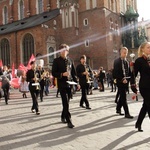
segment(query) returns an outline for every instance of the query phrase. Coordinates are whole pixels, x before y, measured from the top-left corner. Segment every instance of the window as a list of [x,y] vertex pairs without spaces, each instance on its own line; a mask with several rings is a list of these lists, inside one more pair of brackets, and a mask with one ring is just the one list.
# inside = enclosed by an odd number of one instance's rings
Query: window
[[[49,65],[52,66],[54,58],[54,55],[50,55],[49,58]],[[50,47],[48,52],[50,53],[48,54],[53,53],[54,53],[54,49],[51,47]]]
[[60,0],[57,0],[56,5],[57,3],[57,8],[60,8]]
[[120,12],[125,13],[126,9],[126,1],[125,0],[121,0],[120,3]]
[[72,15],[71,8],[68,4],[67,1],[64,6],[65,6],[62,10],[62,27],[65,28],[72,27]]
[[3,65],[8,65],[6,66],[10,65],[10,45],[8,39],[5,38],[1,40],[0,45],[0,58],[2,59]]
[[97,7],[97,3],[96,2],[97,0],[92,0],[92,4],[93,8],[96,8]]
[[90,9],[90,0],[86,0],[86,10]]
[[74,26],[78,28],[79,26],[79,22],[78,19],[79,21],[78,16],[78,10],[77,7],[76,9],[74,5]]
[[114,30],[112,18],[111,17],[109,21],[110,25],[110,29],[113,30]]
[[85,43],[85,47],[89,47],[89,40],[86,40]]
[[19,3],[19,19],[23,19],[24,17],[24,4],[23,0],[20,0]]
[[111,0],[110,7],[111,11],[116,12],[117,10],[117,4],[116,0]]
[[38,0],[38,13],[42,13],[43,11],[43,0]]
[[110,9],[112,12],[114,8],[113,5],[113,0],[110,0]]
[[28,61],[30,58],[33,53],[34,55],[34,39],[32,35],[28,33],[28,34],[25,35],[23,40],[22,47],[23,61],[24,65],[27,65]]
[[83,22],[85,27],[86,26],[88,25],[88,19],[87,18],[85,19],[84,20]]
[[3,10],[3,23],[6,24],[8,23],[8,10],[6,6],[5,6]]

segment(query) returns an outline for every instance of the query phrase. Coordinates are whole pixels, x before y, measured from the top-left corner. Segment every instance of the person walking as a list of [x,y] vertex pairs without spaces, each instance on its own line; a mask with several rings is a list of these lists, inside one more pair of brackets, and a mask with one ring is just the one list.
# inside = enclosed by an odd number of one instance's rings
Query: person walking
[[105,89],[104,86],[105,73],[102,66],[101,68],[100,66],[98,76],[98,80],[100,84],[100,92],[104,92]]
[[29,89],[32,99],[32,106],[31,110],[34,114],[36,112],[37,115],[41,115],[40,114],[38,103],[39,89],[40,91],[39,84],[40,86],[38,79],[39,76],[37,72],[36,74],[35,65],[35,61],[31,61],[30,66],[31,64],[31,69],[27,71],[26,76],[26,81],[29,82]]
[[[80,63],[81,64],[77,65],[76,69],[77,75],[79,79],[79,83],[82,91],[82,94],[80,102],[80,107],[88,109],[91,109],[90,105],[89,107],[89,102],[87,98],[88,89],[89,85],[88,81],[89,79],[89,73],[91,72],[88,72],[89,71],[89,67],[87,66],[86,61],[86,56],[84,55],[83,54],[80,58]],[[85,103],[86,106],[82,105]],[[88,71],[87,71],[87,67],[88,67]]]
[[71,119],[71,115],[69,111],[69,102],[71,91],[71,86],[70,86],[68,81],[72,81],[72,80],[77,83],[77,80],[75,68],[73,62],[69,59],[68,58],[69,50],[69,46],[66,44],[61,44],[59,48],[60,51],[61,49],[60,56],[60,57],[54,59],[52,67],[52,76],[56,78],[57,78],[58,89],[59,89],[62,101],[63,110],[62,111],[61,116],[61,120],[63,123],[67,123],[68,128],[73,128],[74,126]]
[[43,76],[44,70],[40,65],[38,67],[37,65],[36,74],[38,74],[39,82],[40,86],[39,93],[41,102],[43,102],[43,95],[45,83],[44,82],[44,76],[43,78],[44,74]]
[[125,119],[126,118],[132,119],[134,117],[130,115],[127,102],[126,96],[126,92],[128,88],[129,83],[131,75],[130,66],[129,68],[129,63],[126,58],[128,53],[128,49],[126,47],[122,47],[120,51],[120,57],[115,60],[114,63],[114,70],[113,72],[115,80],[116,78],[116,83],[118,88],[119,100],[117,101],[116,112],[117,113],[120,115],[124,115],[124,114],[121,113],[121,109],[122,105],[125,113]]
[[20,84],[19,89],[19,90],[22,94],[23,98],[27,98],[26,92],[27,94],[29,91],[29,89],[28,84],[26,80],[26,76],[25,75],[21,75],[23,76],[20,76],[19,86]]
[[2,85],[2,89],[4,93],[4,95],[6,106],[8,104],[9,94],[10,84],[9,80],[6,75],[2,75],[1,78]]
[[133,92],[137,94],[136,81],[137,74],[140,73],[139,88],[140,93],[143,98],[143,104],[138,116],[138,118],[135,125],[135,129],[136,127],[140,133],[141,132],[143,131],[141,128],[142,123],[146,115],[147,112],[150,119],[150,42],[145,42],[141,44],[138,50],[138,57],[135,61],[134,66],[134,71],[132,72],[131,81],[131,88]]

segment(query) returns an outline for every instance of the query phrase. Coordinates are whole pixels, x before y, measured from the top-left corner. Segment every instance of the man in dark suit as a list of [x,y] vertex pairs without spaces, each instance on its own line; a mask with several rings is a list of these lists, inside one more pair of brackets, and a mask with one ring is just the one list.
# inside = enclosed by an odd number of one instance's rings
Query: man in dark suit
[[[32,99],[32,104],[33,102],[31,110],[33,113],[36,111],[36,114],[39,115],[40,115],[39,109],[38,106],[38,99],[37,101],[38,97],[40,88],[39,87],[39,82],[37,81],[37,77],[35,76],[40,76],[35,74],[37,74],[35,68],[35,61],[31,61],[30,66],[31,64],[31,69],[27,71],[26,76],[26,78],[27,76],[26,81],[29,82],[29,89]],[[38,85],[35,85],[36,81]]]
[[39,91],[41,102],[43,101],[43,97],[44,87],[44,83],[45,85],[43,75],[44,69],[39,65],[36,71],[37,75],[38,73],[39,75],[38,79],[39,77],[40,90]]
[[[89,77],[89,73],[92,72],[86,64],[86,56],[84,55],[83,54],[80,58],[80,63],[81,64],[77,65],[76,69],[78,78],[79,78],[79,83],[81,87],[82,93],[81,99],[80,102],[80,107],[81,107],[88,109],[92,109],[89,107],[89,103],[87,97],[87,92],[88,88],[86,87],[89,87],[89,82],[88,84]],[[83,105],[84,102],[86,106]]]
[[131,74],[130,67],[129,68],[129,63],[126,59],[128,53],[128,49],[126,47],[122,47],[120,51],[120,57],[114,61],[114,66],[113,77],[116,79],[119,95],[120,96],[118,102],[117,101],[116,113],[121,114],[119,115],[124,115],[124,114],[121,113],[121,109],[122,105],[125,113],[125,114],[125,118],[129,118],[131,119],[134,117],[130,115],[127,103],[126,94],[128,87],[129,82]]
[[68,83],[69,80],[74,80],[72,81],[77,82],[77,80],[75,68],[73,62],[67,57],[69,53],[69,46],[65,44],[61,44],[59,48],[60,51],[61,49],[60,55],[61,56],[55,59],[54,58],[52,69],[52,75],[56,78],[57,78],[58,89],[59,89],[62,101],[62,104],[63,108],[61,116],[61,120],[63,123],[67,123],[69,128],[73,128],[75,126],[72,123],[71,119],[71,115],[69,111],[69,101],[71,93],[71,87]]
[[99,70],[98,79],[100,83],[100,92],[104,92],[105,88],[104,90],[104,84],[105,74],[103,70],[103,67],[100,67]]

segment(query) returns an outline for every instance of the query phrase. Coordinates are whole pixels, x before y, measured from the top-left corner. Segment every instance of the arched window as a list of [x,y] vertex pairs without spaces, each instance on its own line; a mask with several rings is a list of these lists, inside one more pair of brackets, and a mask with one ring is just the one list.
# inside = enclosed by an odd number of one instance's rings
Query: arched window
[[39,14],[43,12],[43,0],[38,0],[38,12]]
[[0,45],[0,58],[2,59],[3,65],[10,65],[10,45],[8,39],[5,38],[1,40]]
[[96,0],[92,0],[92,4],[93,8],[96,8],[97,6],[97,1]]
[[67,1],[64,5],[64,9],[62,9],[62,24],[63,28],[73,27],[72,26],[72,14],[71,10],[72,10]]
[[60,0],[57,0],[57,2],[56,5],[57,3],[57,8],[60,8]]
[[[51,67],[54,59],[54,55],[50,55],[49,58],[49,64]],[[54,49],[51,47],[50,47],[48,52],[50,53],[48,54],[53,53],[54,53]]]
[[34,54],[34,39],[32,35],[28,33],[24,36],[23,40],[22,45],[23,62],[26,66],[32,54]]
[[21,0],[19,2],[19,18],[22,19],[24,18],[24,2],[25,1]]
[[3,23],[6,24],[8,23],[8,10],[6,6],[5,6],[3,10]]
[[84,26],[88,26],[88,19],[86,17],[83,21]]
[[86,10],[90,9],[90,0],[86,0]]

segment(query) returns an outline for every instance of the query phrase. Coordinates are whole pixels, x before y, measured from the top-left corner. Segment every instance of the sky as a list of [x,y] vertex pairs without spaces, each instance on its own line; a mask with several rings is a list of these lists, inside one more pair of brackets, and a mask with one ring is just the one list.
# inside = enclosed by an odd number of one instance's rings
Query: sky
[[137,0],[137,7],[139,15],[138,21],[139,20],[140,22],[143,16],[144,20],[146,20],[150,19],[150,0]]

